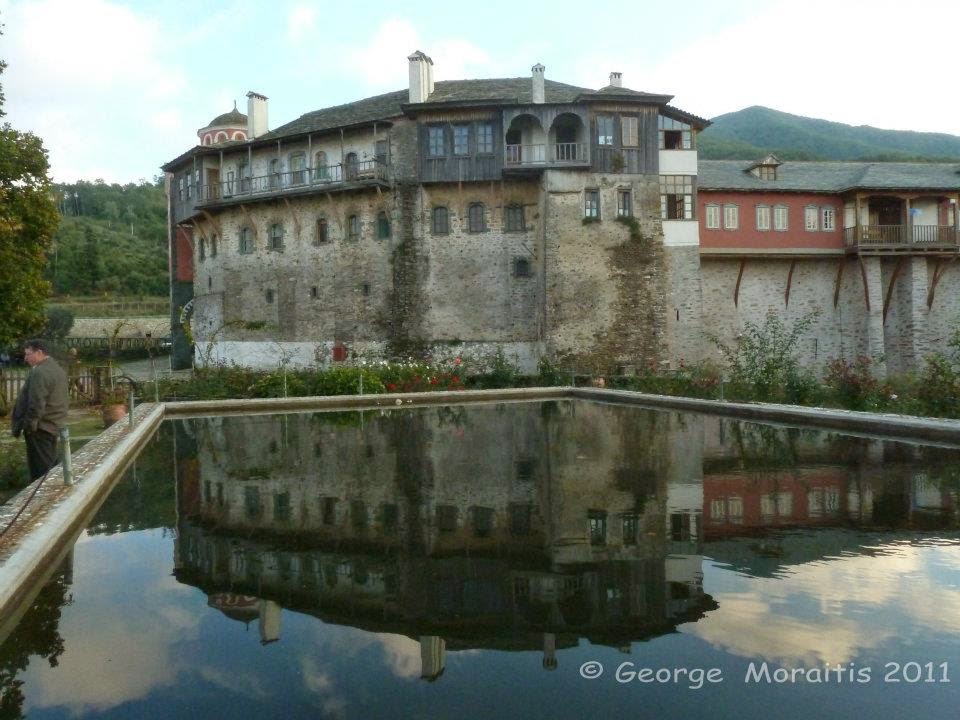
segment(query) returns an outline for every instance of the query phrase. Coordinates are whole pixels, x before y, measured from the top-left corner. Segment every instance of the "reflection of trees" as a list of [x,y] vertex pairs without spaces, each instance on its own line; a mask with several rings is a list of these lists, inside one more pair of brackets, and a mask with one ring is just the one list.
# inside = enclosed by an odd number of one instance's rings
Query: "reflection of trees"
[[0,717],[4,720],[23,717],[23,681],[17,678],[28,666],[32,656],[37,656],[47,660],[51,667],[56,667],[64,648],[64,641],[59,632],[59,624],[62,608],[72,601],[66,594],[70,585],[67,570],[61,570],[46,584],[14,631],[0,648]]
[[172,472],[173,456],[173,427],[168,424],[163,424],[152,441],[141,453],[134,464],[111,492],[89,526],[87,532],[91,534],[108,534],[161,527],[173,527],[175,523],[175,489]]

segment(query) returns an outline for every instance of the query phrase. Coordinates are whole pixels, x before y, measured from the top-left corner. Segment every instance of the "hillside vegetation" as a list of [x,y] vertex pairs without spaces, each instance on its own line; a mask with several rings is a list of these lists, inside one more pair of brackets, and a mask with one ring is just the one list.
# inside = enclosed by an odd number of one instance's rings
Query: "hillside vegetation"
[[56,296],[81,295],[165,296],[168,290],[166,203],[162,180],[137,184],[109,184],[99,181],[55,185],[58,206],[62,217],[50,253],[46,274]]
[[799,116],[759,106],[754,106],[713,118],[711,126],[698,136],[699,156],[704,159],[755,159],[772,152],[784,160],[863,160],[886,161],[933,161],[960,160],[960,137],[942,133],[929,133],[880,129],[868,126],[853,126],[825,120]]

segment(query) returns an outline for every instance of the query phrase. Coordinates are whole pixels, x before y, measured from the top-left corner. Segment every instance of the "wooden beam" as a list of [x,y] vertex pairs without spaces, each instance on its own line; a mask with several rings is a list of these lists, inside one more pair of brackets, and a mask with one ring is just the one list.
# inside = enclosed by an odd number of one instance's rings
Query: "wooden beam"
[[288,198],[284,197],[283,199],[288,212],[293,222],[297,238],[299,240],[301,236],[302,229],[301,224],[297,216],[294,212]]
[[789,306],[789,301],[792,283],[792,279],[797,261],[793,259],[790,264],[788,273],[786,286],[785,293],[785,306]]
[[866,309],[869,313],[871,309],[869,295],[868,284],[865,266],[862,257],[857,256],[860,268],[863,286]]
[[940,258],[937,259],[932,280],[927,297],[927,305],[928,309],[932,307],[936,288],[940,280],[945,273],[949,265],[957,259],[957,255],[955,254],[948,259]]
[[255,224],[245,204],[240,204],[240,208],[246,220],[248,226],[252,230],[254,237],[255,242],[259,243],[259,234],[256,223]]
[[839,264],[835,282],[833,303],[835,309],[838,305],[839,297],[844,269],[846,262],[846,258],[842,258],[839,260]]
[[901,256],[898,259],[892,276],[889,283],[885,297],[882,316],[884,321],[886,320],[895,284],[901,272],[905,257]]
[[201,213],[213,229],[219,236],[223,237],[223,233],[219,221],[215,218],[207,211],[201,209]]
[[734,303],[738,308],[739,295],[742,279],[744,272],[746,263],[746,259],[744,257],[741,261],[737,278],[734,291]]

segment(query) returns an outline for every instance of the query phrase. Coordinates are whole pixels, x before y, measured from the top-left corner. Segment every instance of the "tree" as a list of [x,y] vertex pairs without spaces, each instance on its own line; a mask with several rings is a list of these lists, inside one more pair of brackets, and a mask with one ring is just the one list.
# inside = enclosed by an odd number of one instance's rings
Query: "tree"
[[[0,128],[0,344],[9,344],[39,330],[45,323],[44,303],[50,292],[50,286],[43,276],[46,254],[58,224],[58,216],[51,186],[47,154],[40,139],[31,133],[17,131],[5,122]],[[0,85],[0,117],[4,117],[2,85]],[[0,75],[7,64],[0,60]]]

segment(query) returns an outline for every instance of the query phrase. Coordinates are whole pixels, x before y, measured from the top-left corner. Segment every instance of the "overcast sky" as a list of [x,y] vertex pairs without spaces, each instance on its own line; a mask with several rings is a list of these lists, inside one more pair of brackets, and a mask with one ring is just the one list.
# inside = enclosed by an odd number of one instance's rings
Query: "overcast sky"
[[622,71],[627,88],[675,95],[674,105],[706,118],[754,105],[853,124],[895,129],[960,133],[955,62],[960,5],[956,0],[928,0],[864,2],[839,0],[638,2],[605,4],[487,0],[477,3],[424,1],[404,11],[398,3],[277,1],[81,0],[0,0],[0,20],[5,26],[0,55],[10,65],[2,77],[9,123],[43,137],[56,181],[100,178],[115,183],[154,177],[161,166],[196,142],[195,130],[237,103],[244,113],[248,89],[268,95],[271,128],[309,111],[407,87],[407,55],[419,48],[435,59],[435,79],[528,76],[532,64],[544,63],[548,79],[595,88],[606,85],[610,70]]

